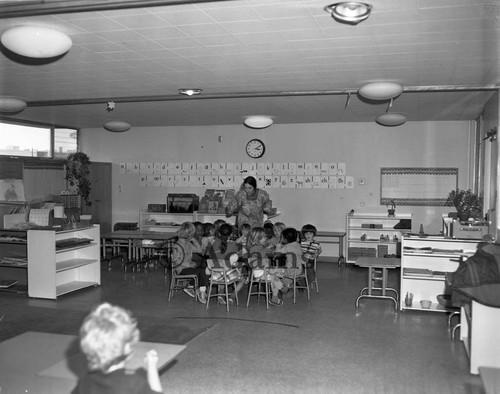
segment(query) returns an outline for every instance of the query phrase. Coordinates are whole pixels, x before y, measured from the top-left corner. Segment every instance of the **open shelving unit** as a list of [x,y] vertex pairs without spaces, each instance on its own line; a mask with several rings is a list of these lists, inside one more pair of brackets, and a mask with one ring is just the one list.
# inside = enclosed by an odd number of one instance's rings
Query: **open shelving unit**
[[0,288],[1,291],[6,291],[10,292],[23,293],[27,293],[27,244],[26,231],[20,230],[0,230],[0,281],[4,281],[15,282],[11,285]]
[[[391,216],[380,214],[348,214],[346,221],[346,232],[347,236],[346,245],[346,262],[353,264],[357,258],[362,256],[373,257],[384,257],[384,255],[399,255],[399,251],[402,235],[406,232],[411,232],[411,214],[404,214]],[[408,229],[397,229],[393,228],[403,219],[410,220]]]
[[[437,312],[449,312],[450,310],[437,302],[437,296],[445,293],[447,289],[446,274],[457,270],[461,259],[474,254],[479,240],[454,239],[442,237],[403,236],[402,244],[400,310],[415,310]],[[405,295],[413,292],[413,301],[411,306],[405,306]],[[420,303],[421,300],[428,300],[432,302],[430,308],[423,308]]]
[[28,293],[30,297],[54,299],[64,294],[88,287],[100,285],[100,236],[99,225],[79,226],[56,229],[36,229],[28,231]]

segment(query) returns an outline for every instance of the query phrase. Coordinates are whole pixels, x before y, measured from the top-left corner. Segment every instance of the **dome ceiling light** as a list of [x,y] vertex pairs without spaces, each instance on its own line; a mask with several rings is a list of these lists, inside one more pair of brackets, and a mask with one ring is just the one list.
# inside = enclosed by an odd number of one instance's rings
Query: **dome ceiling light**
[[398,112],[389,112],[389,109],[392,108],[393,103],[394,99],[391,99],[388,105],[386,112],[378,115],[375,120],[379,125],[390,127],[398,126],[403,124],[407,121],[407,117],[403,114]]
[[72,41],[70,37],[64,33],[48,27],[40,26],[31,26],[27,25],[14,27],[4,32],[1,37],[1,43],[9,50],[17,54],[25,57],[43,59],[56,57],[64,54],[69,51],[72,45]]
[[391,127],[398,126],[403,124],[407,121],[407,117],[403,114],[398,112],[387,112],[385,113],[379,114],[376,118],[376,123],[377,123],[383,126]]
[[364,85],[358,90],[358,94],[363,97],[367,99],[376,100],[389,100],[397,97],[403,93],[404,88],[400,83],[394,82],[371,82]]
[[268,127],[272,125],[273,124],[273,120],[271,117],[267,116],[257,115],[253,115],[255,116],[250,116],[246,117],[244,121],[244,125],[250,128],[257,129],[263,129]]
[[333,19],[341,23],[356,25],[370,16],[372,5],[367,3],[352,1],[342,2],[332,4],[324,7],[325,11],[330,13]]
[[179,89],[179,94],[190,96],[197,95],[201,94],[202,90],[203,89],[192,88],[188,88],[190,89]]
[[119,120],[109,120],[103,124],[104,129],[108,130],[108,131],[120,133],[118,132],[124,132],[128,131],[132,127],[131,124],[125,121]]
[[0,96],[0,113],[13,113],[20,112],[25,109],[27,105],[26,101],[20,98],[11,96]]

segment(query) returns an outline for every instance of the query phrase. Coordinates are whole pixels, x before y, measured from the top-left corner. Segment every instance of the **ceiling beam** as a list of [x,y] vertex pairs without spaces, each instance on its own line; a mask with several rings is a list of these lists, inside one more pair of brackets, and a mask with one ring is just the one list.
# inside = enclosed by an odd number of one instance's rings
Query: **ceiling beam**
[[0,2],[0,19],[19,17],[47,15],[69,13],[102,11],[161,6],[171,6],[202,3],[208,3],[228,1],[236,1],[234,0],[109,0],[105,1],[101,0],[90,1],[86,0],[70,0],[66,1],[52,0],[41,0],[39,1],[24,1],[26,2],[14,1]]
[[[198,100],[223,99],[235,99],[252,98],[275,97],[312,96],[321,96],[342,95],[357,94],[358,88],[354,89],[331,90],[313,91],[299,91],[265,92],[233,93],[209,94],[202,94],[193,96],[177,95],[134,96],[128,97],[109,97],[57,100],[35,101],[26,102],[28,107],[58,106],[77,105],[104,104],[110,101],[117,103],[133,103],[163,101]],[[403,93],[440,92],[488,91],[494,91],[500,88],[499,84],[489,84],[491,85],[463,86],[442,85],[426,86],[409,86],[405,87]]]

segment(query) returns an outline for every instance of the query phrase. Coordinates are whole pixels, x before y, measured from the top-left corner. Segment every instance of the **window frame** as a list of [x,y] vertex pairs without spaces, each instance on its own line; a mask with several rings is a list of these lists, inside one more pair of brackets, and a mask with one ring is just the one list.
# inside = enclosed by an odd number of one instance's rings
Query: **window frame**
[[28,161],[39,160],[44,161],[48,160],[59,161],[63,161],[66,159],[59,157],[55,157],[55,129],[71,129],[75,130],[76,134],[76,151],[80,151],[80,129],[70,126],[64,126],[35,121],[14,119],[0,116],[0,123],[10,124],[22,126],[35,127],[41,127],[48,128],[50,132],[50,157],[44,157],[28,156],[5,154],[0,153],[0,158],[3,159],[9,158],[22,160],[23,161]]

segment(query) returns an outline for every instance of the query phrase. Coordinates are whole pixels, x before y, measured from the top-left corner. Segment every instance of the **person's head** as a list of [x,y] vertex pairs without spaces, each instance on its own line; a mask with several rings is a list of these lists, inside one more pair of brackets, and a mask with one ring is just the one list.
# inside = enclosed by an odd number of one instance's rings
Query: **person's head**
[[273,223],[269,222],[265,222],[267,223],[264,223],[263,227],[266,233],[266,237],[269,239],[273,238],[275,236],[274,227]]
[[256,179],[252,176],[249,176],[245,178],[243,182],[243,189],[247,195],[253,195],[255,192],[257,188],[257,183]]
[[251,226],[247,223],[243,223],[240,227],[239,230],[239,234],[242,235],[248,236],[250,234],[251,230]]
[[248,239],[247,244],[249,247],[258,245],[262,245],[265,242],[266,238],[266,234],[264,228],[260,227],[253,227],[251,231],[250,235]]
[[215,234],[217,236],[219,236],[219,230],[222,224],[226,223],[223,219],[219,219],[215,221],[214,220]]
[[291,227],[289,228],[285,228],[282,233],[282,243],[285,244],[290,244],[288,243],[296,242],[298,239],[298,233],[296,229]]
[[283,230],[287,227],[286,226],[283,222],[277,222],[274,224],[274,228],[275,236],[279,238],[280,238]]
[[202,237],[203,235],[203,223],[198,221],[194,222],[193,221],[193,225],[195,226],[195,233],[197,237]]
[[140,333],[137,327],[137,322],[128,311],[120,307],[112,305],[108,303],[102,303],[93,310],[85,319],[80,329],[80,346],[87,359],[89,370],[99,370],[106,372],[109,368],[126,360],[132,352],[133,345],[139,341]]
[[222,239],[226,239],[226,240],[230,238],[233,232],[233,227],[232,225],[228,223],[225,223],[220,226],[219,231],[220,236]]
[[303,226],[301,230],[302,237],[307,241],[312,241],[316,235],[317,231],[316,227],[314,225],[310,224],[307,224]]
[[208,222],[203,224],[203,236],[205,237],[214,236],[216,232],[214,224]]
[[196,230],[194,224],[191,222],[185,222],[180,225],[180,226],[177,232],[177,234],[178,238],[189,239],[193,238],[194,235]]

